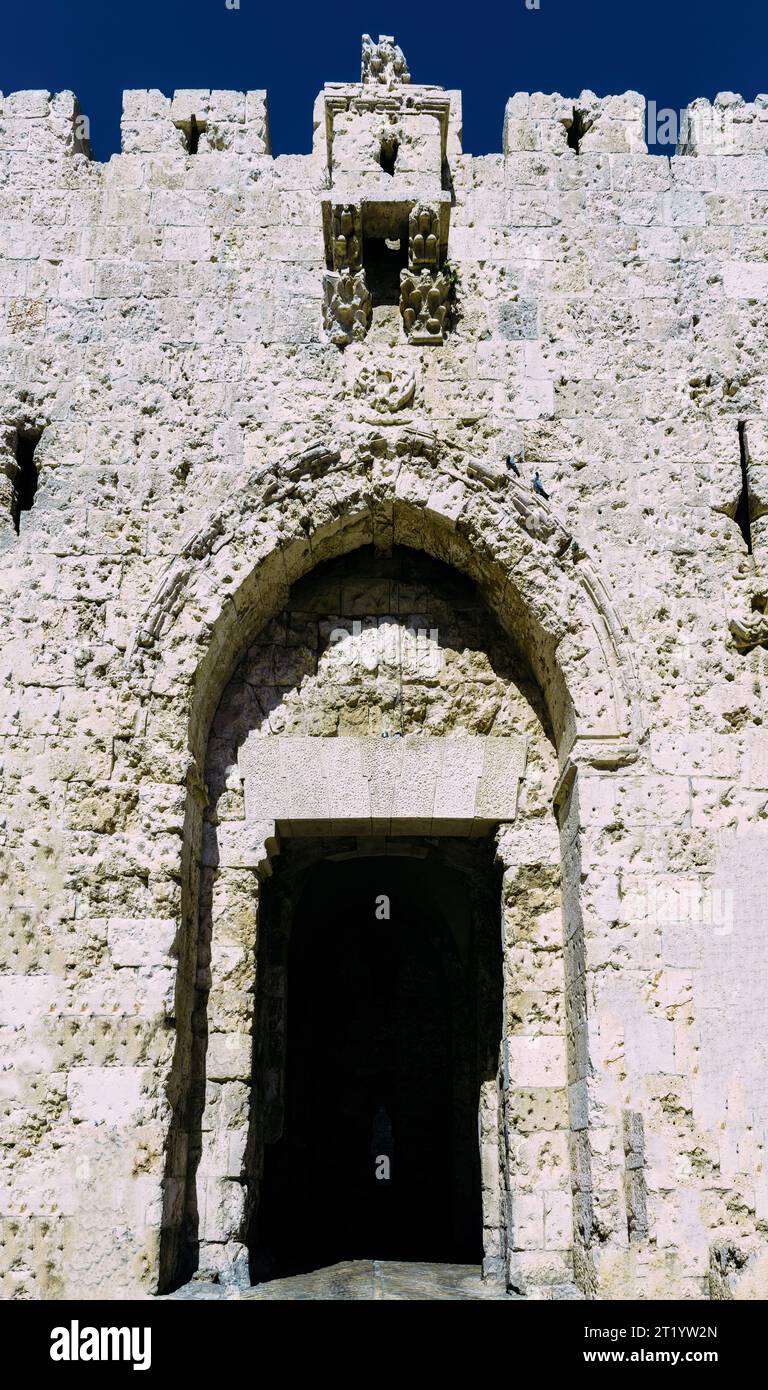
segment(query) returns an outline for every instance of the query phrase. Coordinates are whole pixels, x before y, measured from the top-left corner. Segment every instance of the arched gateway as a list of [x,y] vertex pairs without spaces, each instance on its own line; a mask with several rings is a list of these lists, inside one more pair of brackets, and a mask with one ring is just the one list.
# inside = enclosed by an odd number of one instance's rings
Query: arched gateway
[[[591,1179],[589,1030],[579,863],[589,824],[583,800],[634,760],[637,728],[630,669],[616,618],[581,552],[545,504],[512,485],[494,489],[469,461],[440,461],[442,451],[399,430],[346,458],[326,456],[287,483],[285,465],[256,473],[170,571],[143,621],[131,657],[131,683],[159,722],[187,723],[190,749],[184,829],[186,910],[176,1013],[179,1029],[166,1187],[166,1279],[189,1258],[188,1241],[220,1279],[248,1280],[250,1271],[302,1262],[294,1234],[284,1255],[270,1210],[270,1163],[279,1144],[296,1170],[303,1141],[306,1192],[319,1159],[301,1126],[289,1066],[307,1021],[291,1014],[291,929],[310,867],[357,860],[357,897],[366,865],[369,917],[357,927],[377,934],[376,903],[397,864],[418,862],[436,887],[445,863],[470,904],[461,925],[442,923],[441,969],[458,971],[457,997],[445,1020],[461,1063],[442,1057],[442,1070],[464,1066],[458,1093],[443,1097],[443,1177],[403,1119],[398,1147],[413,1148],[412,1191],[403,1192],[404,1207],[453,1185],[461,1247],[520,1290],[593,1281],[589,1238],[595,1194]],[[396,1057],[360,1060],[357,1111],[347,1118],[359,1147],[383,1089],[394,1112],[400,1104]],[[322,901],[316,908],[333,955],[333,910],[342,940],[351,929],[346,906]],[[409,962],[402,962],[401,995],[381,1037],[422,1008],[417,994],[406,1004]],[[426,1035],[413,1043],[428,1090],[435,1061]],[[448,1216],[439,1239],[423,1239],[422,1259],[452,1249]],[[624,1191],[623,1147],[605,1180],[617,1201]],[[498,1000],[479,1033],[459,1015],[487,1010],[488,998]],[[375,1221],[347,1254],[373,1248]],[[341,1112],[321,1118],[325,1135],[346,1122]],[[435,891],[419,920],[445,911]],[[325,1039],[309,1036],[303,1045],[322,1058]],[[601,1159],[614,1118],[601,1117]],[[473,1169],[471,1132],[480,1137]]]
[[765,108],[731,95],[692,111],[683,152],[671,159],[646,153],[642,97],[516,93],[506,105],[502,151],[478,156],[461,150],[461,94],[416,82],[393,39],[365,36],[360,81],[326,84],[315,105],[311,152],[271,157],[264,91],[126,92],[120,154],[93,161],[72,93],[0,95],[0,180],[14,190],[0,225],[0,1021],[4,1170],[0,1193],[0,1294],[14,1298],[119,1298],[177,1292],[196,1271],[204,1297],[234,1288],[357,1260],[474,1266],[473,1287],[500,1297],[753,1298],[766,1291],[768,1052],[765,1027],[768,752],[765,435],[761,412]]

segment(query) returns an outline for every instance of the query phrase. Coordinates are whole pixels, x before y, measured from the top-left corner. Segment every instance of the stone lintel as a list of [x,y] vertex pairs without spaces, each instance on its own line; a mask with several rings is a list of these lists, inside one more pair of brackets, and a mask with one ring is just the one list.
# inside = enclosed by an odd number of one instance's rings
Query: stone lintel
[[463,736],[448,738],[412,735],[401,737],[249,737],[240,752],[239,763],[245,789],[246,818],[250,821],[273,821],[282,835],[352,834],[361,835],[414,834],[475,835],[515,818],[519,781],[525,771],[526,741],[523,737]]

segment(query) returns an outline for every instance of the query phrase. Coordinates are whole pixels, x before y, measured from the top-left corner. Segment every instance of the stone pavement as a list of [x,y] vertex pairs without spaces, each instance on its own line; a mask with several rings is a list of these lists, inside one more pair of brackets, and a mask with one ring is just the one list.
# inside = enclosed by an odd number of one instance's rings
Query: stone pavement
[[463,1265],[359,1260],[344,1262],[308,1273],[270,1281],[245,1290],[234,1289],[209,1282],[193,1281],[170,1296],[175,1299],[363,1300],[436,1300],[440,1299],[481,1300],[517,1299],[520,1295],[510,1294],[496,1282],[483,1282],[477,1266]]

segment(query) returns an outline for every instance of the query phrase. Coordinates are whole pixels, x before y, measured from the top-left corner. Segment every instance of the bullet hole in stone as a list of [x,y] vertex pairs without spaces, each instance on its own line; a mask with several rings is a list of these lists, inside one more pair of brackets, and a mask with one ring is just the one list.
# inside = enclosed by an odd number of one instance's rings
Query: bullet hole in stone
[[742,485],[735,513],[735,519],[743,537],[749,554],[753,552],[751,528],[751,504],[749,490],[748,470],[749,454],[745,423],[740,421],[738,426]]
[[11,512],[16,533],[20,534],[20,519],[22,511],[31,511],[38,485],[38,469],[34,460],[35,451],[41,436],[41,431],[18,431],[15,454],[17,467],[14,483],[14,495]]

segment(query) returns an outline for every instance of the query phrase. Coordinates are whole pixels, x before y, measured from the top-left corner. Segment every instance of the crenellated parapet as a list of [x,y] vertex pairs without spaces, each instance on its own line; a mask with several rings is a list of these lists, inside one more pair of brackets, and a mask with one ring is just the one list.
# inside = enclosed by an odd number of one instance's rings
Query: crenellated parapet
[[46,90],[27,90],[0,95],[0,153],[33,161],[39,165],[41,177],[46,163],[50,158],[64,154],[90,157],[89,122],[80,110],[78,100],[71,91],[63,91],[53,94]]
[[687,107],[680,134],[679,153],[693,155],[765,155],[768,151],[768,94],[757,95],[753,102],[747,102],[739,93],[723,92],[717,95],[712,103],[706,98],[697,98]]
[[600,98],[590,91],[583,91],[577,98],[552,94],[519,92],[510,98],[505,108],[503,148],[506,155],[520,152],[540,152],[549,154],[646,153],[645,125],[646,99],[634,92]]
[[133,90],[124,92],[121,128],[122,152],[130,154],[143,153],[150,154],[174,152],[185,155],[221,150],[246,155],[269,155],[270,149],[266,92],[262,90],[245,92],[199,89],[182,89],[167,97],[157,90]]

